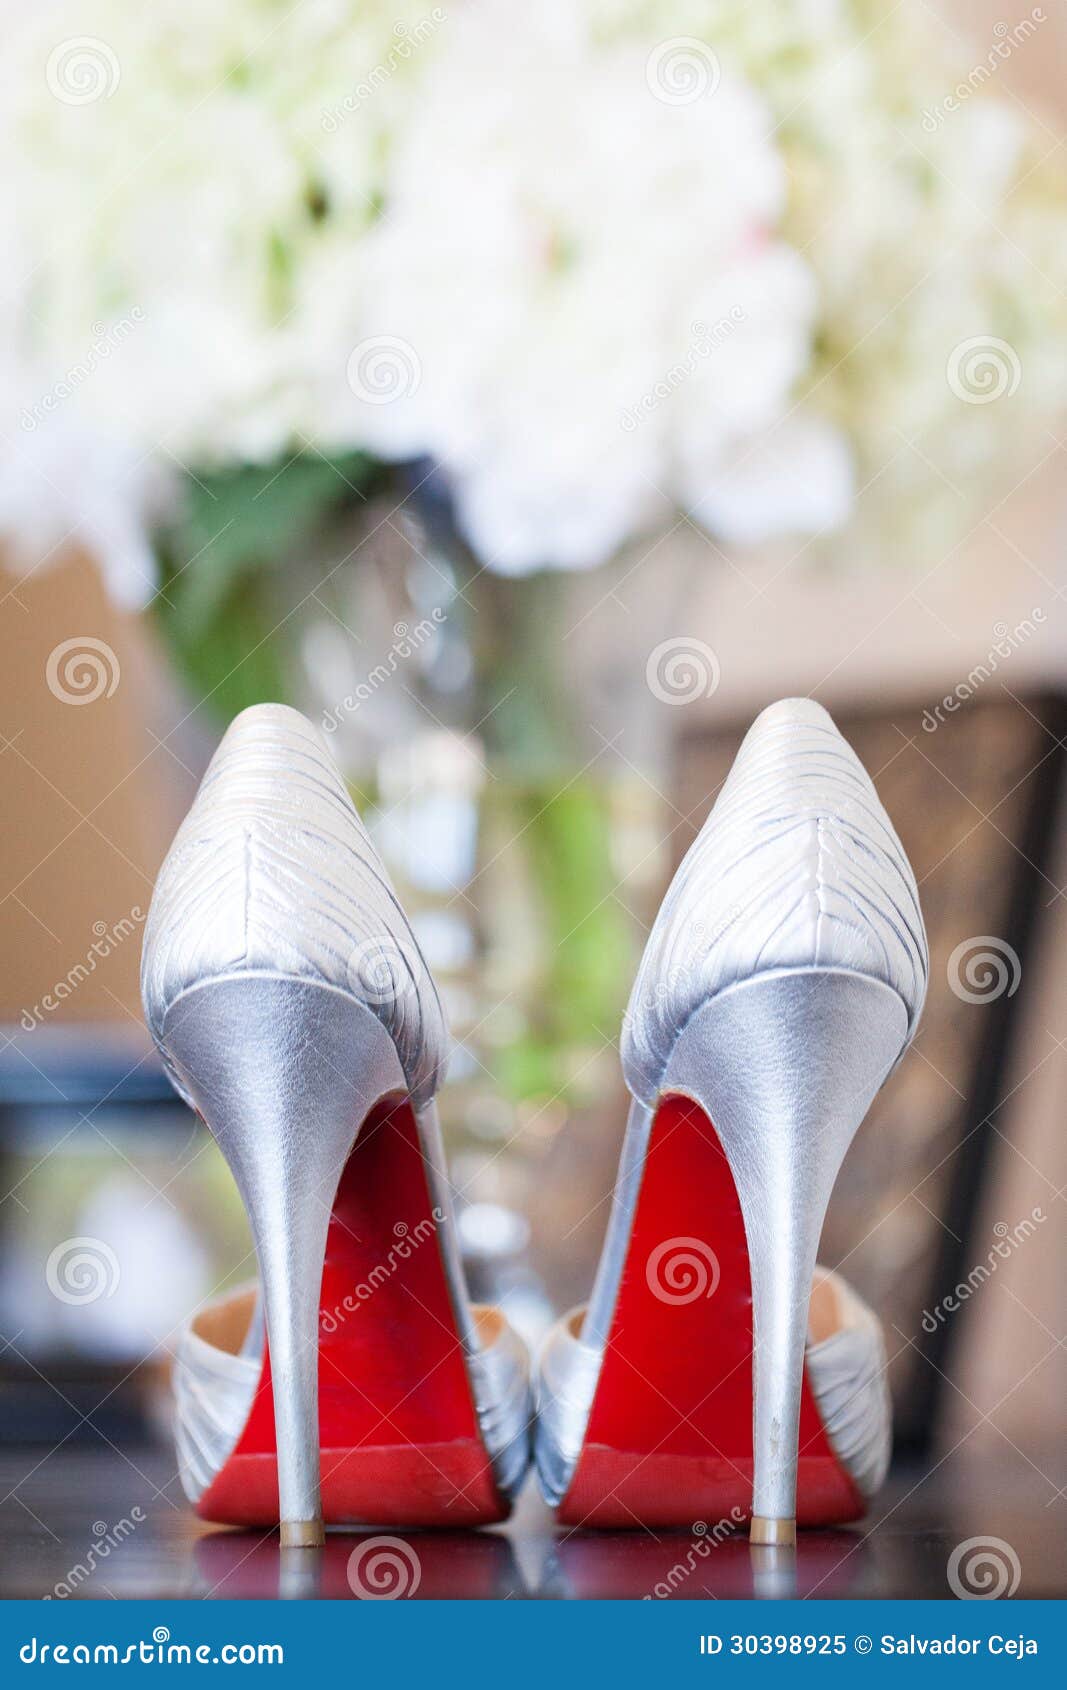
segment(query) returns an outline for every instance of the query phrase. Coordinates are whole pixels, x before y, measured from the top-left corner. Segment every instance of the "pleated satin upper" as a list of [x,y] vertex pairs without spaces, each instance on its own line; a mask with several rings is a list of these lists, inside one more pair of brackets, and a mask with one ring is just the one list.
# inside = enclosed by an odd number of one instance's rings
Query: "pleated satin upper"
[[165,1016],[182,993],[212,978],[258,972],[306,979],[342,990],[368,1007],[391,1033],[415,1106],[423,1105],[435,1093],[444,1073],[448,1038],[435,986],[386,872],[320,734],[298,711],[274,704],[251,707],[235,719],[223,739],[161,869],[146,928],[142,967],[142,994],[149,1028],[161,1048]]
[[652,930],[632,992],[624,1024],[621,1051],[625,1076],[631,1092],[644,1103],[654,1101],[676,1037],[694,1012],[723,988],[765,971],[782,968],[842,968],[869,976],[897,990],[906,1008],[909,1039],[917,1023],[925,995],[928,964],[926,940],[914,874],[868,774],[825,710],[812,700],[790,698],[765,709],[750,728],[705,825],[677,871]]

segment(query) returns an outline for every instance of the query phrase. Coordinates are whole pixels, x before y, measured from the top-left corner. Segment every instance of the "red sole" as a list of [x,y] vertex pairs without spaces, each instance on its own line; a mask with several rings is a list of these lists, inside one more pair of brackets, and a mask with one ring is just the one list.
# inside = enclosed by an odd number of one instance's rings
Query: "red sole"
[[[711,1122],[694,1102],[678,1096],[665,1099],[655,1117],[615,1313],[583,1446],[569,1489],[559,1508],[559,1519],[570,1526],[617,1527],[739,1524],[750,1518],[753,1469],[752,1303],[748,1250],[739,1200],[727,1159]],[[800,1420],[797,1520],[801,1526],[827,1526],[861,1518],[865,1502],[832,1451],[805,1373]]]
[[[415,1117],[407,1101],[380,1104],[365,1121],[338,1185],[329,1227],[320,1301],[319,1342],[319,1412],[323,1514],[326,1522],[467,1527],[504,1519],[510,1509],[498,1491],[477,1420],[466,1365],[448,1292]],[[278,1522],[277,1458],[269,1357],[267,1353],[246,1425],[230,1457],[196,1507],[202,1519],[237,1525],[272,1526]]]

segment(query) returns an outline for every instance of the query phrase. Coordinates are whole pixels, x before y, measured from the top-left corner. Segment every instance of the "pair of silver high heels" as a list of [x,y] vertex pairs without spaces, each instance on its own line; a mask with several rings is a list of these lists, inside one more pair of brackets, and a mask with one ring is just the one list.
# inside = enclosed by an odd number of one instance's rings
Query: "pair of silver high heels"
[[142,986],[147,1021],[175,1087],[209,1125],[231,1167],[251,1221],[262,1286],[208,1304],[179,1337],[175,1366],[179,1460],[184,1487],[205,1519],[281,1527],[283,1545],[319,1543],[324,1523],[479,1524],[505,1517],[534,1451],[544,1493],[569,1522],[608,1525],[750,1518],[755,1542],[790,1543],[800,1523],[856,1518],[885,1473],[890,1438],[879,1323],[840,1279],[815,1266],[822,1220],[840,1163],[872,1099],[912,1038],[925,994],[928,952],[913,874],[868,776],[821,706],[794,699],[766,709],[749,732],[713,811],[671,885],[647,945],[623,1028],[622,1067],[633,1098],[606,1242],[588,1307],[565,1316],[543,1345],[533,1407],[526,1351],[500,1311],[470,1304],[460,1263],[435,1102],[447,1062],[447,1035],[437,990],[386,873],[318,732],[296,711],[268,704],[242,713],[227,732],[160,873],[146,929]]

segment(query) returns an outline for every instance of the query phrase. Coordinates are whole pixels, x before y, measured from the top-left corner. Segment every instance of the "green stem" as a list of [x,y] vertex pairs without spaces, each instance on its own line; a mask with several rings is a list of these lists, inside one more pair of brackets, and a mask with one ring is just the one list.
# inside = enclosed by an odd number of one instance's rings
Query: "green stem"
[[565,640],[565,577],[551,571],[520,578],[501,578],[484,569],[463,591],[471,606],[469,625],[475,675],[476,719],[490,759],[506,765],[521,778],[546,779],[582,765],[586,757],[571,673],[581,654]]

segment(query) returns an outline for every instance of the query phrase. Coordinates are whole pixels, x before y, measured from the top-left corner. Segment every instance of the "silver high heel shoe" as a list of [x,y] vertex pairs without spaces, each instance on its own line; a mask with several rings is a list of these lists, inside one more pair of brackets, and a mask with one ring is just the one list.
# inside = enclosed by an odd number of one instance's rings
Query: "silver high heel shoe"
[[821,706],[801,698],[772,705],[753,724],[705,826],[674,877],[648,942],[624,1023],[621,1061],[633,1099],[606,1241],[587,1310],[571,1311],[548,1338],[540,1362],[536,1455],[543,1491],[568,1523],[623,1525],[749,1518],[754,1543],[795,1542],[796,1520],[817,1525],[858,1517],[884,1475],[889,1453],[889,1415],[879,1323],[841,1281],[815,1266],[824,1214],[842,1159],[875,1094],[900,1059],[916,1028],[925,994],[929,958],[914,876],[865,770]]
[[321,1543],[324,1520],[467,1525],[502,1518],[527,1466],[529,1409],[526,1351],[498,1311],[469,1304],[459,1257],[434,1098],[446,1065],[447,1035],[436,989],[383,867],[316,729],[294,710],[266,704],[246,711],[231,724],[160,872],[146,928],[141,984],[147,1021],[176,1090],[207,1122],[232,1169],[250,1220],[263,1288],[208,1304],[180,1336],[176,1359],[177,1436],[183,1484],[203,1517],[241,1524],[280,1524],[283,1545]]

